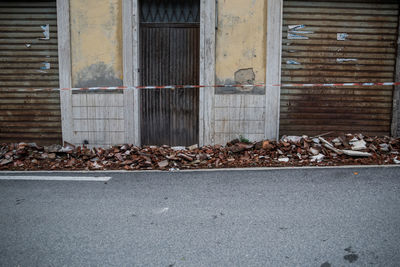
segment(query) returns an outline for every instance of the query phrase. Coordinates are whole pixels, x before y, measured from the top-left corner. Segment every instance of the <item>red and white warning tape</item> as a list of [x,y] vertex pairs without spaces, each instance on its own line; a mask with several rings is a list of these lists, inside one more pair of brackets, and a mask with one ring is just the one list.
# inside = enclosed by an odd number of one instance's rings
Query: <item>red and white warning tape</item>
[[245,84],[223,85],[178,85],[156,86],[132,86],[102,87],[73,88],[32,88],[16,89],[16,91],[47,91],[70,90],[76,91],[95,90],[101,90],[140,89],[169,89],[192,88],[222,88],[231,88],[240,87],[244,88],[259,87],[271,86],[278,87],[276,86],[283,87],[324,87],[347,86],[391,86],[400,85],[400,82],[380,82],[374,83],[368,82],[370,83],[334,83],[312,84],[263,84]]

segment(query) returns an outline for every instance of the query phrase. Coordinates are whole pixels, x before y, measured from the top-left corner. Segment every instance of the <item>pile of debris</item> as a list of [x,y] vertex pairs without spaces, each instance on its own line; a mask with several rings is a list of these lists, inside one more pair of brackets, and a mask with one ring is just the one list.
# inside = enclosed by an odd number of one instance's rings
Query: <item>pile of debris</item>
[[207,168],[263,167],[274,166],[316,166],[390,164],[400,164],[400,139],[387,137],[370,137],[359,134],[348,134],[334,137],[283,136],[279,142],[267,140],[253,143],[241,142],[237,139],[229,142],[224,146],[219,145],[199,147],[195,145],[188,147],[152,146],[138,147],[126,144],[109,148],[90,148],[83,146],[75,146],[66,142],[64,146],[56,145],[42,147],[32,143],[0,144],[0,170],[115,170],[119,169],[126,170],[151,170],[155,169],[164,170],[196,169]]

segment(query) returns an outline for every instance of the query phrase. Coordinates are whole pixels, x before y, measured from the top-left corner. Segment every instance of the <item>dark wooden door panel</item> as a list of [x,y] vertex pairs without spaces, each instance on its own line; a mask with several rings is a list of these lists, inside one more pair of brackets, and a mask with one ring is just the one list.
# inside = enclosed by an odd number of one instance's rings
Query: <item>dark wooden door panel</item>
[[[199,84],[199,23],[164,23],[160,24],[152,23],[142,23],[140,28],[141,54],[140,62],[141,66],[141,85],[172,85]],[[157,89],[155,90],[141,90],[141,138],[142,144],[155,145],[189,145],[198,143],[198,113],[199,89]]]

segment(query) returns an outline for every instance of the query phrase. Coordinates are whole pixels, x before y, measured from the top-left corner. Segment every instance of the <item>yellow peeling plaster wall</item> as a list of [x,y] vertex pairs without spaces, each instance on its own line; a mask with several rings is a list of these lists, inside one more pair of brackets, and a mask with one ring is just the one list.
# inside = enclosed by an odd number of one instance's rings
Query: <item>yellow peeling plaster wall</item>
[[[218,0],[218,26],[216,40],[216,79],[218,83],[224,83],[228,84],[239,83],[265,83],[266,47],[266,21],[267,5],[266,0]],[[264,138],[265,120],[265,92],[263,88],[254,88],[251,92],[239,88],[233,89],[228,88],[221,90],[217,88],[215,92],[215,136],[214,143],[223,144],[241,135],[251,140],[260,140]]]
[[122,85],[122,5],[122,0],[70,0],[71,43],[72,65],[72,83],[74,87],[97,86],[113,86]]
[[265,40],[266,34],[266,0],[218,0],[218,23],[216,47],[216,76],[219,82],[234,81],[234,73],[241,69],[253,68],[255,76],[255,82],[265,82],[265,58],[266,44]]

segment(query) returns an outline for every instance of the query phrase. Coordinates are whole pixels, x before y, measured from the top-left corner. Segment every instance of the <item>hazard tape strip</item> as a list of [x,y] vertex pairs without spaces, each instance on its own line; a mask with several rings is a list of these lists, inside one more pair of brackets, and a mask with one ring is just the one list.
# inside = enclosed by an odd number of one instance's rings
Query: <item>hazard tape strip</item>
[[270,87],[268,86],[277,87],[324,87],[347,86],[391,86],[400,85],[400,82],[381,82],[373,83],[370,82],[366,83],[334,83],[312,84],[249,84],[245,84],[223,85],[178,85],[156,86],[128,86],[106,87],[97,87],[75,88],[30,88],[16,89],[12,91],[60,91],[67,90],[76,91],[99,90],[114,90],[141,89],[165,89],[200,88],[232,88],[239,87],[243,88],[260,87]]

